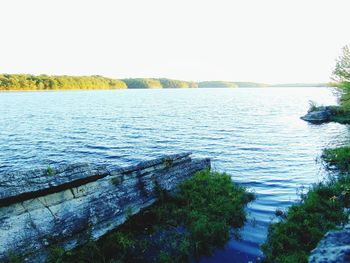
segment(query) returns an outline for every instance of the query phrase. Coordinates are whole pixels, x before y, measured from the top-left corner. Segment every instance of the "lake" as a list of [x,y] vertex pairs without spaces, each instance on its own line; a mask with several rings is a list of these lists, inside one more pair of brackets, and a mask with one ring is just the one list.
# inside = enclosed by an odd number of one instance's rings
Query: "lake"
[[320,125],[313,125],[298,119],[307,112],[310,99],[324,105],[337,103],[331,89],[325,88],[243,88],[239,89],[184,89],[138,90],[63,91],[43,92],[18,92],[0,93],[0,173],[16,170],[25,170],[63,163],[91,162],[125,166],[166,154],[191,151],[195,157],[211,157],[213,169],[231,174],[233,180],[246,186],[257,194],[257,199],[247,207],[248,222],[241,232],[241,240],[231,239],[223,250],[217,250],[211,258],[203,258],[201,262],[240,262],[255,261],[261,254],[259,247],[266,237],[267,226],[273,220],[275,209],[285,209],[298,199],[298,192],[305,191],[310,184],[322,180],[324,173],[321,163],[316,161],[323,148],[349,144],[349,126],[332,123]]

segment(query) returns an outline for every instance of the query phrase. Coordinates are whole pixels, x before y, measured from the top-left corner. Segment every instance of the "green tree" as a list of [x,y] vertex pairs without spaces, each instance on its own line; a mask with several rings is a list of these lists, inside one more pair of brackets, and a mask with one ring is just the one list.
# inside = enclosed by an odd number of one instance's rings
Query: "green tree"
[[350,46],[348,45],[347,45],[343,47],[342,52],[342,53],[337,60],[335,68],[333,72],[333,78],[338,82],[348,85],[350,84]]

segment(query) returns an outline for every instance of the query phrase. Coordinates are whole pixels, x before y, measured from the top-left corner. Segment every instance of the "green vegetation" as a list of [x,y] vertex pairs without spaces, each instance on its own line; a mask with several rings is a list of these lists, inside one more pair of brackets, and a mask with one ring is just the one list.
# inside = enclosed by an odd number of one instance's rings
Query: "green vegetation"
[[337,112],[335,121],[338,121],[344,123],[350,123],[350,46],[347,45],[343,48],[342,53],[337,60],[335,68],[333,72],[333,78],[336,82],[336,86],[340,89],[340,106]]
[[[300,202],[291,206],[285,214],[280,211],[276,211],[276,215],[280,218],[279,222],[270,225],[267,240],[262,249],[266,257],[265,262],[307,262],[311,250],[315,248],[326,232],[348,222],[350,203],[350,146],[331,149],[324,149],[322,157],[327,169],[337,169],[340,173],[336,176],[330,177],[323,182],[313,185],[310,189],[307,194],[301,194],[301,198]],[[343,53],[338,60],[333,74],[338,86],[341,91],[340,106],[335,106],[327,107],[332,113],[331,120],[343,123],[350,123],[350,50],[348,46],[343,48]],[[312,101],[310,104],[310,112],[319,109]]]
[[309,101],[309,108],[308,112],[316,111],[318,108],[317,104],[313,101]]
[[170,196],[160,188],[159,184],[155,180],[155,192],[158,197],[157,203],[150,208],[142,211],[138,214],[130,217],[122,226],[108,234],[96,242],[90,242],[74,250],[63,254],[61,249],[53,248],[48,263],[77,262],[189,262],[192,257],[198,258],[203,255],[210,255],[216,247],[222,247],[228,241],[231,227],[239,228],[243,226],[246,218],[244,208],[247,203],[254,199],[254,195],[246,191],[246,189],[232,182],[230,176],[224,173],[211,172],[207,170],[198,173],[193,177],[185,181],[179,185],[174,195]]
[[239,86],[237,87],[268,87],[271,85],[262,83],[246,82],[233,82],[237,85]]
[[162,86],[159,80],[158,79],[144,78],[135,78],[133,79],[123,79],[123,82],[125,82],[128,88],[131,89],[149,89],[158,88],[162,88]]
[[[266,257],[266,262],[307,262],[308,257],[312,249],[314,249],[326,232],[337,227],[337,225],[346,223],[348,220],[349,213],[345,212],[344,208],[350,208],[350,177],[348,173],[345,173],[336,178],[331,178],[327,181],[312,186],[307,194],[302,194],[300,202],[291,206],[286,214],[279,213],[280,218],[280,222],[272,224],[269,228],[267,242],[261,247]],[[327,165],[334,166],[345,172],[349,172],[350,156],[350,147],[343,147],[335,149],[326,149],[322,155]]]
[[321,106],[317,107],[315,103],[310,102],[309,112],[320,110],[319,111],[327,110],[331,113],[328,121],[331,121],[346,124],[350,124],[350,46],[345,46],[342,51],[342,55],[337,60],[335,68],[333,72],[333,79],[335,82],[329,84],[329,86],[336,87],[339,95],[339,106],[326,106],[328,107]]
[[337,60],[335,68],[333,72],[333,78],[337,83],[341,83],[343,85],[341,86],[349,87],[350,85],[350,46],[348,45],[347,45],[343,47],[342,52],[342,53]]
[[128,88],[124,82],[99,76],[56,76],[40,75],[38,76],[22,74],[2,74],[0,77],[0,90],[48,90],[71,89],[119,89]]
[[197,88],[199,83],[186,81],[176,80],[163,78],[159,79],[159,80],[163,88]]
[[199,83],[199,88],[237,88],[238,86],[237,84],[233,82],[223,81],[204,81]]
[[[26,74],[0,74],[0,91],[5,91],[48,90],[53,90],[96,89],[135,89],[184,88],[225,88],[248,87],[270,87],[270,85],[261,83],[247,82],[214,81],[208,81],[198,82],[178,80],[163,78],[130,78],[121,80],[108,78],[96,75],[94,76],[56,76],[40,75],[38,76]],[[298,85],[313,87],[317,84],[286,84],[282,85],[272,85],[273,86],[284,86],[286,87]],[[324,86],[323,84],[319,84],[316,86]]]
[[334,113],[331,117],[330,120],[336,122],[346,124],[350,124],[350,108],[347,108],[349,107],[342,104],[341,106],[333,106]]
[[325,149],[322,156],[323,160],[327,163],[328,168],[334,167],[343,173],[350,173],[350,147],[348,146],[343,146],[345,147],[341,147],[332,149]]
[[48,166],[46,172],[47,175],[49,176],[53,176],[55,173],[54,169],[50,166]]
[[129,89],[139,89],[160,88],[197,88],[198,84],[194,82],[185,81],[177,80],[162,78],[158,79],[144,78],[132,78],[130,79],[123,79]]

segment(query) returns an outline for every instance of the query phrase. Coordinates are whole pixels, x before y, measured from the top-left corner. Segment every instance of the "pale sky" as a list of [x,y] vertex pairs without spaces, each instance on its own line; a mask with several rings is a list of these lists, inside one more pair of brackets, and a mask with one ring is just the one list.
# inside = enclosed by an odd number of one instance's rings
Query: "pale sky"
[[137,77],[164,77],[188,80],[217,80],[250,81],[270,83],[301,82],[321,82],[328,81],[341,47],[350,43],[350,0],[168,0],[0,0],[0,23],[1,27],[0,56],[0,73],[13,73],[83,75],[102,75],[116,78]]

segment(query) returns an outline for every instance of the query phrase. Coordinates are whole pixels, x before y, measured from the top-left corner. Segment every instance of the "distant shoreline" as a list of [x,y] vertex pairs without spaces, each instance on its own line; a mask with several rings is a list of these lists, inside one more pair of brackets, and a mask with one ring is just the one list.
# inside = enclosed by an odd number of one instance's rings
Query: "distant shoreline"
[[[51,92],[78,91],[110,91],[141,90],[181,90],[181,88],[142,88],[134,89],[130,88],[122,89],[117,89],[113,88],[109,89],[101,89],[98,88],[94,89],[69,89],[39,90],[22,90],[18,89],[6,90],[0,90],[0,94],[3,93],[22,93],[20,92],[27,93],[43,92],[47,93]],[[239,87],[235,88],[221,87],[216,87],[194,88],[190,88],[193,89],[204,89],[202,90],[209,89],[256,89],[273,88],[278,89],[299,88],[333,88],[330,86],[290,86],[286,87],[282,86],[267,86],[263,87]]]
[[179,80],[164,78],[141,78],[113,79],[97,75],[89,76],[55,76],[41,75],[19,74],[0,74],[0,92],[8,91],[12,92],[19,91],[44,91],[67,90],[104,90],[127,89],[177,89],[200,88],[252,88],[275,87],[281,88],[286,87],[329,87],[330,83],[298,83],[276,84],[270,84],[250,82],[218,81],[203,81],[199,82]]

